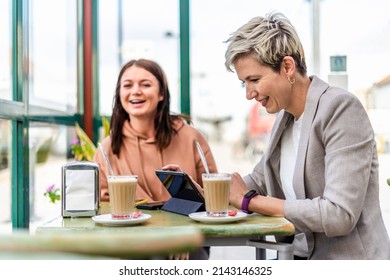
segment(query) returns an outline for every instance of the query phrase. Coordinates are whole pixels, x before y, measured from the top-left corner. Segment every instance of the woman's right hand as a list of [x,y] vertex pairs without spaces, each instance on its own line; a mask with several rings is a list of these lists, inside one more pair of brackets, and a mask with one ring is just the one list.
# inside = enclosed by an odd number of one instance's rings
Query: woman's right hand
[[177,171],[182,171],[179,165],[175,164],[169,164],[164,166],[160,169],[164,170]]
[[[179,165],[175,164],[169,164],[162,167],[162,170],[178,171],[180,172],[182,171]],[[198,190],[201,195],[204,196],[203,189],[189,174],[187,174],[195,186]]]

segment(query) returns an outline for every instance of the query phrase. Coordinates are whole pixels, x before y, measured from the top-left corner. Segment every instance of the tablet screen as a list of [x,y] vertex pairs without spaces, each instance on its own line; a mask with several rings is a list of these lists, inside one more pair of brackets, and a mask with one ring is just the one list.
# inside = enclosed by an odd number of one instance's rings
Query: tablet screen
[[168,191],[172,197],[195,201],[204,202],[204,198],[199,192],[195,185],[193,183],[188,175],[184,172],[172,171],[160,170],[156,170],[156,174],[161,182],[162,182],[164,186]]

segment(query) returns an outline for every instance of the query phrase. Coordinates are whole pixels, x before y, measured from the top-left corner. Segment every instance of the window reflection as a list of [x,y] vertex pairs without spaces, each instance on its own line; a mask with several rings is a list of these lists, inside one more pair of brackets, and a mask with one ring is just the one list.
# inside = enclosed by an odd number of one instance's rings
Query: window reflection
[[73,127],[36,123],[30,123],[30,231],[34,231],[37,226],[51,219],[61,215],[61,207],[58,201],[54,204],[49,201],[48,197],[44,196],[47,187],[53,185],[57,188],[61,189],[61,169],[64,164],[70,160],[73,160],[70,151],[70,147],[72,140],[76,138],[75,131]]
[[29,85],[30,103],[33,105],[38,105],[71,113],[76,112],[77,88],[77,0],[59,0],[55,1],[47,0],[29,0],[30,15],[29,34]]
[[11,218],[11,156],[10,158],[11,150],[11,121],[5,120],[0,119],[0,233],[9,233],[12,231]]
[[11,23],[11,0],[0,0],[0,48],[0,99],[4,99],[11,100],[12,96],[11,83],[11,49],[12,51],[11,42],[11,32],[12,28]]

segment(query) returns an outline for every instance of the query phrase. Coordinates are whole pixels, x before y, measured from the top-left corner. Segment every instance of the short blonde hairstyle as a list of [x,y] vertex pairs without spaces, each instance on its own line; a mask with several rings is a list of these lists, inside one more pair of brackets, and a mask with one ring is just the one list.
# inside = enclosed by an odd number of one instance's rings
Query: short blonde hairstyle
[[251,55],[257,59],[261,64],[269,66],[275,71],[279,72],[282,60],[286,56],[290,56],[294,59],[298,71],[301,75],[305,75],[307,71],[303,47],[295,29],[289,20],[282,14],[282,13],[274,12],[262,17],[255,17],[236,31],[231,36],[226,42],[228,45],[225,55],[225,65],[228,70],[233,72],[235,62],[241,57]]

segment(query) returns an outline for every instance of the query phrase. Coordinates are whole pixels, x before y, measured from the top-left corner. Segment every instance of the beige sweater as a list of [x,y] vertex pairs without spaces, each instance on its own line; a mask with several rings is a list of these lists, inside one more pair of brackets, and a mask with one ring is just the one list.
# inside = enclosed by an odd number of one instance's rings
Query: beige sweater
[[[126,122],[123,128],[123,143],[120,152],[120,156],[113,155],[111,148],[111,137],[109,136],[101,142],[107,154],[115,173],[123,175],[129,174],[138,175],[137,199],[147,199],[151,201],[167,200],[171,197],[156,175],[155,170],[159,169],[168,164],[176,164],[180,166],[181,170],[188,174],[202,186],[201,174],[205,172],[199,155],[196,147],[195,140],[199,142],[205,154],[210,172],[217,172],[216,164],[209,146],[202,134],[193,127],[182,121],[175,121],[175,128],[179,131],[173,137],[169,146],[161,152],[157,148],[156,143],[154,138],[149,138],[136,132],[131,126],[129,122]],[[100,166],[100,177],[101,201],[109,201],[107,180],[106,176],[109,174],[108,169],[100,150],[97,149],[94,160]]]

